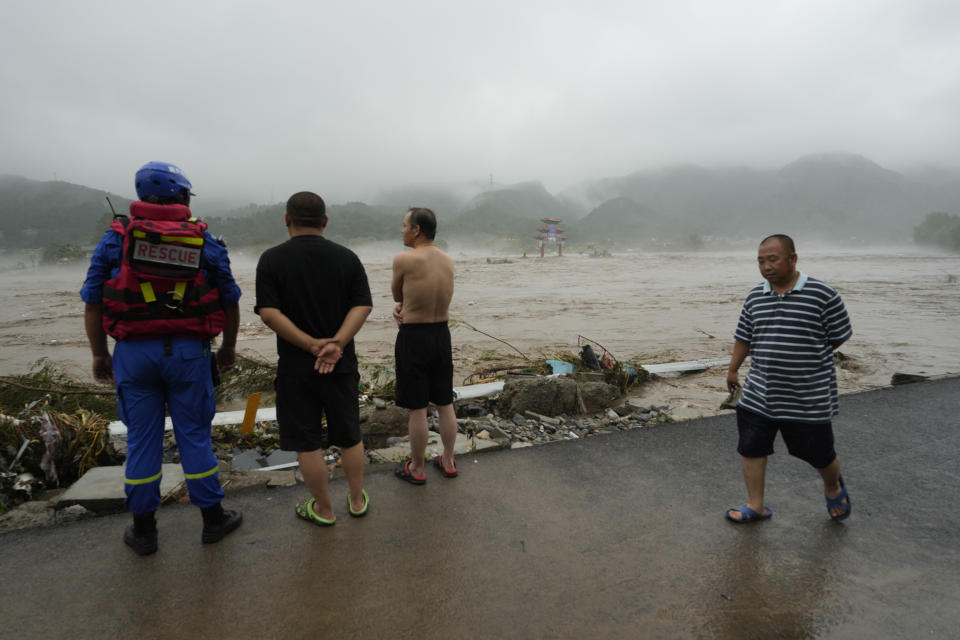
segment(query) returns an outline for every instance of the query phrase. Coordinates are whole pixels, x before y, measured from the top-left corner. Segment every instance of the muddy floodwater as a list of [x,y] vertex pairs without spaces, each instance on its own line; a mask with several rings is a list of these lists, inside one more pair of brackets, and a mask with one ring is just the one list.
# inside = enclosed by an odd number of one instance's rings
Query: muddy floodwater
[[[617,358],[646,364],[728,356],[740,307],[749,288],[760,281],[752,248],[738,251],[683,253],[625,253],[603,258],[578,255],[496,259],[450,251],[456,261],[456,290],[450,314],[462,322],[453,329],[457,384],[480,367],[493,351],[536,358],[562,351],[578,351],[578,335],[602,344]],[[853,323],[854,336],[841,350],[851,361],[840,373],[841,393],[888,385],[892,373],[937,375],[960,372],[960,255],[925,253],[912,248],[801,251],[797,268],[838,288],[845,301]],[[91,379],[79,291],[87,265],[25,268],[21,265],[0,270],[0,374],[24,373],[39,358],[49,358],[80,379]],[[391,318],[390,274],[392,248],[356,247],[368,271],[375,308],[357,339],[357,352],[363,363],[391,366],[395,327]],[[632,392],[644,402],[671,404],[681,418],[712,414],[725,394],[723,368],[699,374],[663,380]],[[243,291],[238,351],[274,362],[274,337],[253,312],[255,255],[233,251],[234,272]]]

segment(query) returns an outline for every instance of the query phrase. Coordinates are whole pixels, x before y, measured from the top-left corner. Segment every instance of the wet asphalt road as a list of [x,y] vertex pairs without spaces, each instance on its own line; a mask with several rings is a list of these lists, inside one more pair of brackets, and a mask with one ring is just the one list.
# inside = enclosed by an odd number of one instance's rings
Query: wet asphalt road
[[110,516],[57,527],[0,534],[0,638],[771,638],[955,638],[960,627],[960,379],[954,378],[844,396],[835,426],[842,468],[853,503],[853,516],[842,525],[829,520],[816,471],[787,456],[780,440],[768,467],[768,503],[776,515],[764,524],[732,525],[723,519],[724,507],[744,503],[734,416],[728,415],[571,442],[460,458],[461,477],[448,481],[430,467],[426,486],[411,486],[384,472],[367,475],[371,514],[360,520],[347,516],[344,479],[333,481],[339,522],[328,530],[296,519],[292,508],[304,487],[229,493],[226,505],[244,510],[244,526],[217,545],[200,545],[200,512],[186,504],[160,510],[160,552],[145,559],[134,555],[120,540],[130,516]]

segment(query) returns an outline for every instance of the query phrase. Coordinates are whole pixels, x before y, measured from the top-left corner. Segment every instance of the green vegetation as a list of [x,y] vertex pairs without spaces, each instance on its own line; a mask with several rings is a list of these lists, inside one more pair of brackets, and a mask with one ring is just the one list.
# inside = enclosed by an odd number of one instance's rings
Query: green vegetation
[[919,244],[933,246],[955,252],[960,252],[960,215],[943,212],[935,212],[927,215],[923,222],[914,228],[913,237],[915,242]]
[[361,379],[359,386],[360,393],[388,400],[392,400],[395,395],[396,386],[395,373],[393,367],[381,363],[371,364],[360,362]]
[[41,257],[41,263],[46,264],[59,264],[76,262],[84,260],[89,257],[88,251],[78,245],[72,244],[61,244],[59,245],[51,245],[44,248]]
[[237,449],[250,449],[257,448],[262,455],[266,456],[279,448],[279,428],[276,422],[256,422],[251,433],[245,437],[241,432],[241,425],[220,425],[213,428],[211,434],[212,443],[215,449],[222,452],[231,452]]
[[[221,384],[215,388],[215,394],[218,404],[227,403],[239,400],[244,400],[252,393],[260,393],[270,397],[274,392],[274,380],[276,376],[276,366],[260,359],[237,354],[234,368],[221,374]],[[261,405],[266,404],[262,396]]]
[[50,411],[68,414],[83,410],[98,414],[109,421],[118,419],[117,405],[114,387],[107,385],[82,383],[70,378],[55,364],[45,357],[34,363],[27,374],[16,376],[0,376],[0,412],[10,415],[15,415],[26,408],[43,405]]
[[[112,215],[107,207],[106,192],[64,182],[39,182],[13,176],[0,176],[0,248],[13,249],[33,249],[64,245],[66,241],[81,244],[87,242],[92,243],[101,237]],[[111,200],[118,211],[124,212],[128,209],[130,200],[111,195]]]

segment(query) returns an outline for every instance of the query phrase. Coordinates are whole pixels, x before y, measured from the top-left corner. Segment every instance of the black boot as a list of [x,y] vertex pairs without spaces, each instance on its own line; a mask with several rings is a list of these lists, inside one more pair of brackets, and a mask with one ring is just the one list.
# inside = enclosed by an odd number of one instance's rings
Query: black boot
[[202,515],[204,524],[202,534],[202,543],[213,543],[217,542],[223,538],[229,533],[239,527],[242,522],[242,513],[237,510],[224,510],[221,504],[217,503],[216,505],[202,509]]
[[133,515],[134,522],[126,528],[123,539],[125,543],[133,549],[138,555],[149,555],[158,551],[158,535],[156,527],[155,514],[153,513]]

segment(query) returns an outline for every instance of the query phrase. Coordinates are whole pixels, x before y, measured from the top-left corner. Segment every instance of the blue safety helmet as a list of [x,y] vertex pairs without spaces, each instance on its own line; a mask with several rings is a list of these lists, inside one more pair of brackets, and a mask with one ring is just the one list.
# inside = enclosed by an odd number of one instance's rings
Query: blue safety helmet
[[135,173],[135,187],[139,199],[143,200],[150,196],[157,196],[174,197],[186,190],[192,197],[192,185],[180,168],[170,163],[153,161],[144,165]]

